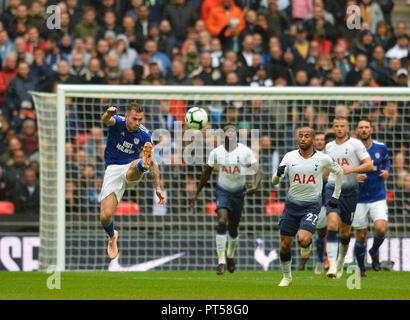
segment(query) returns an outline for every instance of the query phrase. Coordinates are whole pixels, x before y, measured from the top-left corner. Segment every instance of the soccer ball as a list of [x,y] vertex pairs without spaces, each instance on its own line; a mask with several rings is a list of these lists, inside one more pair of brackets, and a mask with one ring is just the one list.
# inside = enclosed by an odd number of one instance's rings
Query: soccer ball
[[193,107],[189,109],[185,115],[185,123],[189,128],[194,129],[200,130],[204,128],[207,125],[208,121],[208,117],[207,113],[204,109],[197,107]]

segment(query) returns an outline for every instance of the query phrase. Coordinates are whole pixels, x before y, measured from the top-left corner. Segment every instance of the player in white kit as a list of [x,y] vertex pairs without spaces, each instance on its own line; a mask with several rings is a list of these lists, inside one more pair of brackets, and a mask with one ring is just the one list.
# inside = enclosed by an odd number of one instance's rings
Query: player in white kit
[[[369,154],[364,145],[360,140],[349,136],[349,123],[345,117],[336,117],[333,122],[333,128],[337,139],[331,142],[326,145],[326,153],[343,168],[344,176],[338,209],[327,206],[326,210],[328,221],[327,230],[327,252],[329,263],[329,269],[326,275],[330,278],[339,278],[343,275],[344,259],[347,252],[350,240],[350,234],[353,217],[356,208],[358,196],[358,189],[357,174],[363,172],[368,172],[373,170],[373,164]],[[331,197],[334,187],[336,178],[334,174],[330,173],[325,190],[325,197],[326,201]],[[339,250],[337,235],[339,231],[341,245]]]
[[[236,127],[232,124],[224,125],[225,139],[224,143],[211,151],[209,157],[206,167],[202,173],[197,189],[196,193],[190,201],[190,206],[194,207],[198,196],[203,187],[206,184],[214,169],[215,165],[218,165],[219,172],[216,187],[217,206],[216,211],[218,219],[218,224],[216,230],[216,243],[218,259],[217,274],[221,275],[225,272],[226,255],[228,259],[227,268],[230,273],[235,271],[234,253],[238,239],[238,228],[243,209],[245,195],[251,195],[255,193],[262,179],[262,174],[252,150],[246,146],[237,142],[237,136]],[[255,184],[248,184],[248,190],[246,187],[246,175],[255,174]],[[226,241],[228,237],[228,248],[226,254]]]
[[280,258],[283,277],[278,286],[288,286],[292,283],[291,266],[291,249],[294,237],[298,232],[298,241],[301,247],[301,258],[309,256],[312,246],[312,237],[316,230],[316,225],[322,202],[323,172],[326,169],[333,173],[336,178],[335,187],[331,197],[328,201],[328,205],[335,208],[338,206],[338,199],[340,194],[343,177],[343,171],[338,164],[333,161],[328,155],[317,151],[313,149],[314,130],[309,127],[303,127],[296,130],[296,136],[299,149],[287,153],[282,160],[276,174],[272,179],[273,185],[277,185],[283,175],[288,176],[290,185],[285,203],[283,214],[279,222],[280,235],[281,239]]

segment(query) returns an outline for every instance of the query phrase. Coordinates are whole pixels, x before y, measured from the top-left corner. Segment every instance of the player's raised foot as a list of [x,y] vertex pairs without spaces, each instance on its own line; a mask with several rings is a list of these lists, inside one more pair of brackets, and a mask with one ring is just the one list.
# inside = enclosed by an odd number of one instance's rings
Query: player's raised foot
[[235,270],[235,265],[234,258],[228,258],[227,264],[227,268],[230,273],[233,273]]
[[336,278],[337,268],[337,261],[329,261],[329,268],[327,273],[327,277],[330,278]]
[[216,271],[217,275],[222,275],[224,274],[225,268],[224,264],[220,263],[222,264],[218,264]]
[[150,166],[152,161],[152,153],[153,147],[151,143],[150,142],[146,142],[144,145],[143,150],[143,161],[142,165],[145,169],[149,169]]
[[281,281],[278,285],[279,287],[283,287],[290,286],[292,282],[292,278],[286,277],[284,276]]
[[340,259],[340,257],[337,261],[337,265],[336,278],[338,279],[342,277],[344,269],[344,259]]
[[372,261],[372,267],[374,271],[381,271],[381,265],[380,267],[379,257],[378,253],[374,254],[373,255],[369,249],[369,253],[371,257]]
[[111,259],[115,259],[117,257],[118,253],[117,241],[118,239],[118,231],[114,230],[114,238],[109,238],[108,242],[107,251],[108,255]]
[[324,263],[322,262],[317,262],[315,266],[315,268],[314,273],[318,275],[322,274],[324,270]]
[[364,269],[365,270],[360,270],[360,275],[362,278],[366,278],[367,276],[366,270]]

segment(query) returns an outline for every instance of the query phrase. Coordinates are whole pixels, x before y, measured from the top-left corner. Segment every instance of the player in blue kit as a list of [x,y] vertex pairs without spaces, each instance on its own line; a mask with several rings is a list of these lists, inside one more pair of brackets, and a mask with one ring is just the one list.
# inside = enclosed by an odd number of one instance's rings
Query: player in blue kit
[[343,169],[327,155],[316,151],[313,147],[314,136],[315,136],[314,130],[309,127],[303,127],[296,130],[296,137],[299,149],[287,153],[282,160],[277,171],[276,176],[272,176],[272,182],[274,186],[280,182],[280,178],[284,175],[289,177],[290,186],[286,197],[285,206],[279,225],[281,241],[280,256],[281,266],[283,274],[283,278],[278,286],[288,286],[292,283],[291,266],[291,249],[294,237],[298,232],[298,241],[301,247],[301,254],[302,258],[307,257],[310,253],[312,246],[312,237],[316,230],[316,225],[322,202],[323,173],[325,168],[335,175],[335,186],[331,197],[326,204],[333,208],[337,208],[343,177]]
[[[112,217],[118,204],[122,199],[125,189],[136,185],[149,170],[150,170],[153,177],[157,195],[160,200],[160,204],[164,205],[166,201],[166,197],[160,186],[160,174],[159,167],[153,155],[153,148],[151,134],[142,124],[144,117],[144,108],[138,103],[131,103],[128,107],[125,116],[117,116],[117,108],[112,106],[108,108],[101,118],[103,123],[108,126],[108,130],[107,139],[104,157],[107,167],[104,176],[103,184],[100,197],[101,204],[100,213],[100,219],[105,231],[109,237],[107,251],[108,255],[111,259],[115,259],[118,254],[117,239],[118,241],[118,231],[114,229],[114,222]],[[140,156],[142,150],[142,158]]]
[[[216,243],[218,259],[217,274],[223,276],[226,264],[229,272],[233,273],[235,269],[234,254],[238,238],[238,229],[243,210],[245,196],[254,194],[260,184],[262,177],[262,173],[252,150],[245,145],[237,142],[237,134],[235,125],[229,123],[224,126],[225,136],[225,142],[211,151],[209,157],[206,167],[202,173],[195,195],[190,200],[190,207],[194,207],[200,192],[206,184],[217,164],[219,171],[216,187],[217,206],[215,210],[218,217],[218,224],[216,230]],[[246,177],[249,175],[255,175],[255,184],[250,184],[246,187]],[[226,243],[228,239],[228,247],[226,251]]]
[[366,251],[366,241],[369,216],[374,223],[375,234],[372,247],[369,251],[372,261],[372,266],[375,271],[380,271],[380,267],[378,250],[384,240],[387,229],[387,224],[388,218],[387,214],[388,210],[386,199],[386,191],[385,182],[389,176],[390,164],[390,160],[387,148],[385,144],[372,139],[371,135],[373,131],[370,120],[364,119],[359,121],[356,132],[360,140],[362,141],[371,157],[374,165],[374,170],[365,174],[358,174],[359,189],[358,202],[352,225],[355,229],[356,237],[354,253],[358,263],[362,277],[366,277],[365,259]]
[[[344,174],[342,187],[338,209],[327,206],[326,211],[328,220],[327,231],[327,252],[329,263],[329,269],[326,275],[330,278],[341,278],[344,268],[344,259],[347,253],[349,247],[351,226],[354,213],[357,205],[358,189],[357,174],[374,170],[371,158],[362,142],[355,138],[349,136],[349,123],[345,117],[337,116],[333,122],[333,127],[336,137],[336,139],[326,145],[326,154],[328,155],[342,167]],[[330,172],[325,190],[325,196],[327,202],[331,197],[335,183],[335,176]],[[340,234],[340,249],[337,237],[338,233]]]

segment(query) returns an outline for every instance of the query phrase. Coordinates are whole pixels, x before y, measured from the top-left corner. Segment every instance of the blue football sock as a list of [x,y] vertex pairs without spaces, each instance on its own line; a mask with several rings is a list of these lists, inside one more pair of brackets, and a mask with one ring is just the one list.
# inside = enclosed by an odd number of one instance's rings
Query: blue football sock
[[290,250],[288,253],[282,253],[282,251],[280,251],[280,261],[282,262],[286,262],[291,260],[291,254]]
[[324,261],[325,243],[325,238],[322,238],[318,236],[316,236],[315,243],[316,243],[317,253],[317,261],[323,263]]
[[370,248],[370,253],[373,254],[379,253],[378,252],[379,248],[382,244],[385,238],[384,237],[381,237],[376,234],[375,233],[373,244],[371,250]]
[[111,239],[112,238],[115,236],[114,229],[114,221],[115,220],[111,219],[110,223],[106,226],[103,225],[104,229]]
[[142,171],[140,172],[144,172],[148,170],[142,166],[143,162],[141,158],[137,163],[136,166],[137,170]]
[[366,270],[365,265],[366,247],[366,242],[362,243],[356,240],[355,243],[354,250],[354,254],[355,256],[360,269],[361,270]]

